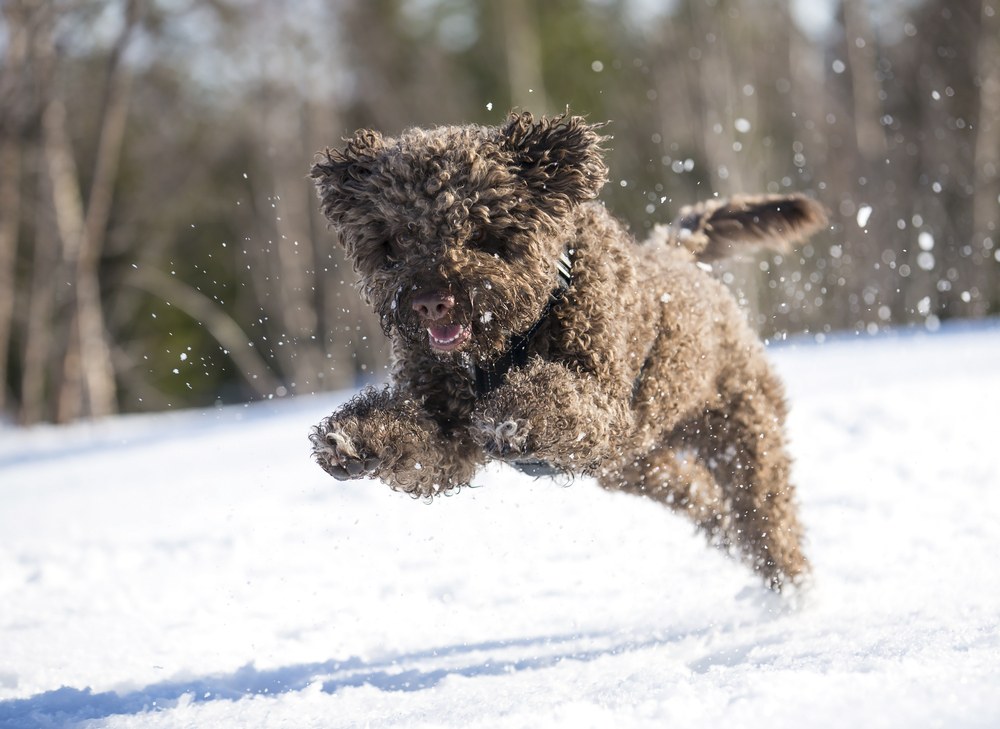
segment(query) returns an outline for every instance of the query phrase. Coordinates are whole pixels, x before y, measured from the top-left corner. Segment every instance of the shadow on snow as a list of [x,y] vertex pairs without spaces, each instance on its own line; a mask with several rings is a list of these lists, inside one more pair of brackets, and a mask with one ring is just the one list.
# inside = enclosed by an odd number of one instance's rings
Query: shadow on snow
[[[185,696],[192,703],[225,700],[233,701],[252,696],[266,697],[301,691],[319,682],[323,692],[332,694],[349,687],[371,686],[384,691],[419,691],[431,688],[450,676],[472,677],[500,675],[547,668],[568,660],[582,662],[676,642],[706,633],[707,628],[635,642],[610,633],[538,637],[452,646],[410,653],[372,662],[353,657],[343,661],[334,660],[261,670],[249,664],[227,674],[158,683],[127,693],[103,692],[65,687],[41,693],[29,698],[0,701],[0,729],[43,729],[112,716],[161,711],[172,708]],[[471,655],[490,651],[522,654],[507,658],[479,657],[470,661]],[[595,642],[605,647],[593,648]]]

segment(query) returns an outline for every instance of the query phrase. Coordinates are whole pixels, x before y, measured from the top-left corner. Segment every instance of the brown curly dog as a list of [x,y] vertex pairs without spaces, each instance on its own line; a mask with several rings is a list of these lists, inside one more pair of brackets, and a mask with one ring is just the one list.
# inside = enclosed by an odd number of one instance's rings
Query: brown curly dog
[[367,389],[314,428],[311,439],[319,466],[338,479],[377,477],[396,489],[425,498],[469,483],[483,463],[499,459],[530,473],[593,474],[604,488],[646,495],[690,516],[720,546],[743,556],[773,590],[797,581],[806,571],[783,434],[785,407],[782,386],[768,364],[762,346],[727,289],[707,272],[705,262],[761,245],[784,248],[826,224],[823,207],[802,196],[735,197],[685,208],[676,222],[639,244],[595,199],[607,178],[598,126],[577,117],[540,118],[513,113],[501,127],[459,126],[406,130],[396,139],[361,130],[340,150],[326,150],[312,169],[324,211],[354,264],[365,299],[374,307],[390,340],[394,363],[389,387]]

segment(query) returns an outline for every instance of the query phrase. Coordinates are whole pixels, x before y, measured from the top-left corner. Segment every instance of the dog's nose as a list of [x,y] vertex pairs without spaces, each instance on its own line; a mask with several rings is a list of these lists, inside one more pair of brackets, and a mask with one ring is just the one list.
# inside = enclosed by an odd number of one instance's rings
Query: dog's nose
[[412,307],[423,320],[428,321],[437,321],[445,317],[454,306],[455,300],[452,295],[444,292],[431,292],[418,295],[413,299]]

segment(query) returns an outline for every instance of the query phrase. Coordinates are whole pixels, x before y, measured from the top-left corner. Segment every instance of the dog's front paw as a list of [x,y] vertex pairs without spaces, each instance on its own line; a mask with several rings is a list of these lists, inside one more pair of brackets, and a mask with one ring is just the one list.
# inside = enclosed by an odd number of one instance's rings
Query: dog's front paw
[[495,458],[502,459],[516,458],[529,452],[529,442],[530,426],[524,421],[511,419],[501,421],[497,423],[480,423],[479,428],[478,439],[485,453]]
[[350,435],[344,425],[331,418],[326,418],[313,429],[310,439],[313,445],[313,456],[322,469],[338,480],[348,480],[372,476],[380,464],[379,458],[364,452]]

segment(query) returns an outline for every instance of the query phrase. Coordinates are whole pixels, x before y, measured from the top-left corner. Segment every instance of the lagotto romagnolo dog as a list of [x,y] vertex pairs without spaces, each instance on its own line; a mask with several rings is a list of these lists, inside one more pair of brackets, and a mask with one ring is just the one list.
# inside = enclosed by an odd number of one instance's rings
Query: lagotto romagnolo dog
[[361,291],[380,318],[392,350],[391,384],[367,389],[314,428],[311,438],[317,463],[337,479],[377,477],[395,489],[425,498],[469,484],[482,464],[497,459],[534,474],[592,474],[604,488],[645,495],[691,517],[717,545],[742,556],[773,590],[796,582],[807,572],[783,432],[786,407],[781,386],[731,293],[708,272],[708,262],[763,245],[784,249],[825,225],[824,208],[804,196],[740,196],[686,207],[675,221],[639,243],[595,199],[607,179],[600,127],[575,116],[534,119],[529,113],[511,114],[503,126],[450,126],[408,129],[395,139],[362,129],[340,149],[326,149],[312,169],[324,211],[358,274]]

